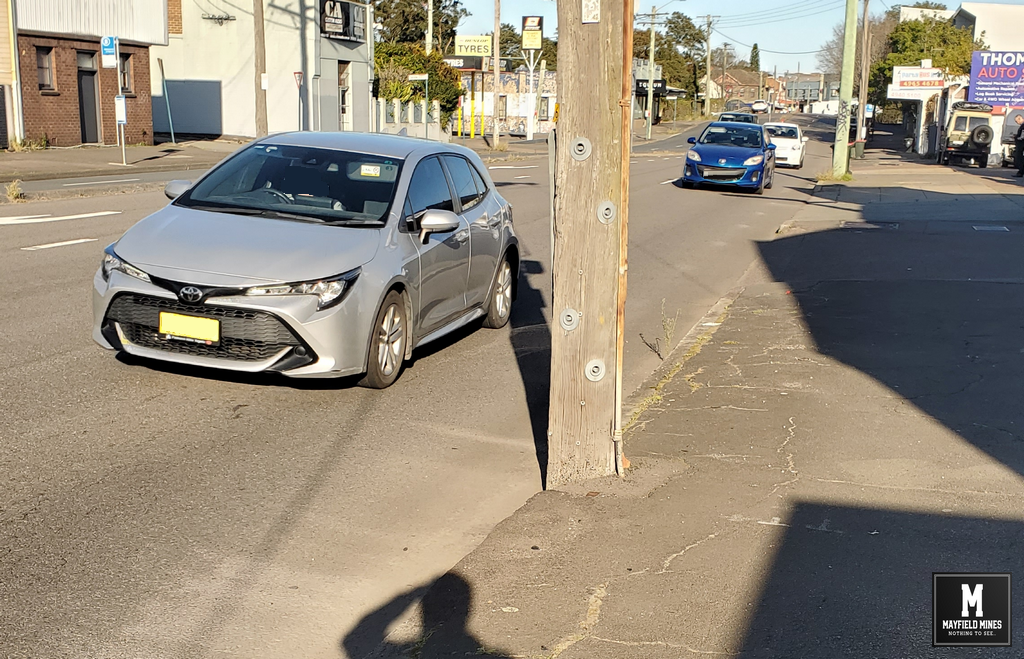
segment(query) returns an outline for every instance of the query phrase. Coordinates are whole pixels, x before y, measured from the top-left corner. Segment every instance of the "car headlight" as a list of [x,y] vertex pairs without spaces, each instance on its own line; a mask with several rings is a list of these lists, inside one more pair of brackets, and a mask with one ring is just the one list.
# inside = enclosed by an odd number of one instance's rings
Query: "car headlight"
[[700,156],[697,152],[693,150],[689,150],[687,153],[687,159],[693,161],[700,162],[701,160]]
[[111,272],[118,271],[130,276],[149,283],[151,280],[148,274],[142,271],[121,259],[116,254],[113,249],[113,245],[109,245],[104,251],[104,255],[101,268],[102,277],[105,281],[109,281]]
[[246,290],[244,295],[251,296],[310,295],[315,295],[318,299],[318,310],[329,308],[342,300],[344,295],[350,288],[360,273],[361,269],[357,268],[338,276],[316,281],[253,287]]
[[744,161],[744,166],[750,166],[760,164],[764,159],[763,155],[758,155],[751,157]]

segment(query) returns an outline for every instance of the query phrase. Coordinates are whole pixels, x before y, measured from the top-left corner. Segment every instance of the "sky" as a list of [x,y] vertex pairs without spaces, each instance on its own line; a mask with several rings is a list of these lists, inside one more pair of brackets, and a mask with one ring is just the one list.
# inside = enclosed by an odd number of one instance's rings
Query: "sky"
[[[776,67],[779,73],[800,71],[809,72],[818,70],[815,52],[831,37],[833,26],[844,21],[845,0],[711,0],[661,0],[654,3],[663,12],[679,11],[689,16],[700,25],[704,25],[704,17],[709,14],[715,17],[712,48],[719,48],[725,41],[734,45],[736,57],[749,60],[750,45],[757,43],[761,52],[762,69],[769,71]],[[544,15],[545,36],[552,34],[557,26],[556,3],[552,0],[503,0],[501,21],[519,26],[523,15]],[[493,30],[493,0],[463,0],[463,4],[472,15],[464,21],[459,30],[463,34],[485,34]],[[893,0],[869,0],[870,14],[880,14],[900,2]],[[1024,4],[1024,0],[984,0],[1000,4]],[[651,10],[641,0],[637,0],[637,12]],[[959,1],[946,3],[949,9],[957,9]],[[864,6],[858,2],[858,16]],[[904,0],[903,4],[913,4],[914,0]]]

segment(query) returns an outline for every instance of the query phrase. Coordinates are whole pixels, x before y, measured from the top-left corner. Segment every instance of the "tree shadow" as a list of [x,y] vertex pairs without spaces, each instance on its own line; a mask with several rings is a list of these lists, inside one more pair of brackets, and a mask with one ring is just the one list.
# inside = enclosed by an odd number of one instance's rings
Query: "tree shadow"
[[[1024,385],[1024,329],[1024,226],[998,232],[976,231],[972,217],[999,218],[1001,198],[962,200],[958,195],[933,193],[915,217],[926,217],[948,207],[975,209],[957,221],[900,218],[901,209],[889,203],[864,204],[863,218],[878,225],[892,221],[892,230],[837,229],[789,236],[758,244],[759,254],[774,279],[787,284],[818,352],[877,380],[892,391],[895,405],[925,414],[955,433],[963,441],[1024,477],[1024,408],[1019,401]],[[744,659],[786,657],[940,657],[931,646],[931,572],[1019,572],[1024,566],[1019,547],[1024,528],[1021,522],[800,501],[796,503],[747,630],[741,654]],[[939,493],[920,488],[893,489],[897,508],[926,505],[939,497],[956,497],[971,475],[952,470],[947,492]],[[959,650],[957,656],[1015,657],[1010,649]],[[921,446],[922,453],[934,452],[939,447]],[[896,198],[906,189],[888,189]],[[865,459],[890,457],[865,453]],[[1018,606],[1015,622],[1022,625]],[[976,488],[988,491],[984,480]]]
[[[341,641],[341,648],[350,659],[386,659],[413,656],[417,658],[483,656],[510,659],[506,654],[486,647],[468,631],[467,624],[473,605],[472,587],[465,579],[450,571],[428,585],[415,588],[398,595],[377,609],[363,617]],[[396,641],[397,634],[387,632],[410,607],[418,603],[421,622],[420,632],[414,637]]]

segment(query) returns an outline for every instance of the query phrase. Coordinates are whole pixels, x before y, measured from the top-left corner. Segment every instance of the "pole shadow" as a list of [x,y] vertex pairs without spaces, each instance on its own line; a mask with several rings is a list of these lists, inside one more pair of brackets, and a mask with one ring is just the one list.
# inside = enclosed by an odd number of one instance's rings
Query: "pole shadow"
[[521,265],[521,273],[518,281],[517,298],[512,310],[510,339],[526,395],[537,460],[540,472],[541,486],[546,489],[548,461],[548,421],[550,386],[550,361],[551,339],[550,328],[544,314],[545,302],[541,291],[531,285],[528,275],[544,274],[545,269],[540,262],[533,260],[524,260]]

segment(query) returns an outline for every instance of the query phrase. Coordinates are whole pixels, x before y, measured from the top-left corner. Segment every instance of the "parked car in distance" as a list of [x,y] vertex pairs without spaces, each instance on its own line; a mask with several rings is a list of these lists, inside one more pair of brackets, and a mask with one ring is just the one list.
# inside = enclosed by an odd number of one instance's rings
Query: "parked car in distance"
[[949,164],[954,157],[975,162],[981,167],[987,167],[988,158],[995,133],[991,123],[992,106],[980,103],[958,102],[952,105],[952,111],[939,137],[939,147],[936,152],[939,164]]
[[731,112],[726,112],[719,115],[718,121],[723,122],[735,122],[756,124],[758,123],[757,118],[755,115],[749,113]]
[[805,146],[808,140],[807,136],[803,135],[798,125],[792,123],[774,122],[764,124],[764,127],[776,149],[775,153],[776,165],[784,165],[802,169],[805,155]]
[[765,113],[769,110],[769,106],[768,102],[762,99],[759,99],[752,102],[750,107],[753,112],[758,113]]
[[362,374],[365,387],[384,388],[394,383],[414,349],[481,318],[488,328],[507,324],[516,293],[520,256],[509,203],[498,193],[479,157],[471,149],[419,139],[380,134],[300,132],[270,136],[242,148],[195,183],[174,180],[164,189],[172,203],[134,225],[108,248],[93,281],[94,338],[101,346],[144,358],[243,372],[278,372],[291,377],[335,377]]
[[690,137],[688,142],[692,145],[686,156],[682,180],[683,187],[692,187],[704,183],[728,185],[754,190],[758,194],[772,187],[774,178],[776,147],[771,141],[763,126],[732,122],[713,122],[707,126],[699,138]]

